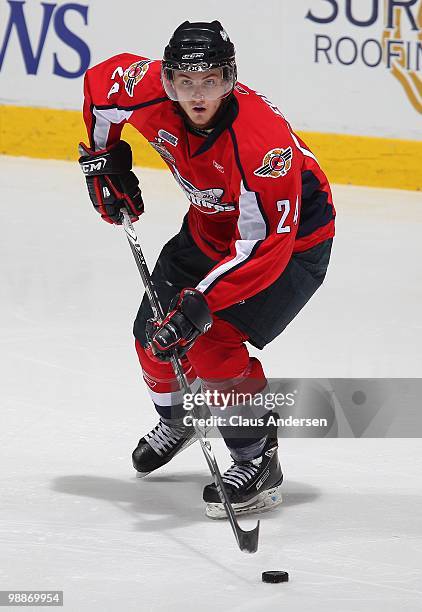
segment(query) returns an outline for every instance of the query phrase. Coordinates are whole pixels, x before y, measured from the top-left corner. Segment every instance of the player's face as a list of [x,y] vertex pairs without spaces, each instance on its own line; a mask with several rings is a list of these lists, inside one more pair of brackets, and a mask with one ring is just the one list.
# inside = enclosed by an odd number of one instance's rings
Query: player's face
[[221,75],[221,71],[217,69],[204,72],[192,73],[194,72],[176,72],[174,79],[174,88],[178,97],[180,105],[194,126],[200,128],[206,128],[211,122],[222,102],[222,98],[225,94],[225,89]]

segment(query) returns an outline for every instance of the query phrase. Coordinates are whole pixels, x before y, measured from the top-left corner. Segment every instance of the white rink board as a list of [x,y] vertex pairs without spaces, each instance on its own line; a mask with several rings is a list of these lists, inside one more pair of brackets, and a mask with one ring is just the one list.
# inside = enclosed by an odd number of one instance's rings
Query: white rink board
[[[0,102],[25,106],[45,106],[54,108],[79,109],[82,101],[82,76],[69,78],[54,74],[64,70],[72,74],[124,50],[160,59],[164,47],[176,26],[184,20],[221,20],[237,47],[239,79],[265,94],[277,104],[297,129],[411,139],[422,138],[422,100],[414,80],[421,79],[422,59],[422,44],[419,40],[422,26],[422,0],[417,0],[408,10],[395,6],[394,0],[348,0],[300,0],[296,2],[233,0],[224,4],[209,0],[180,0],[176,2],[136,3],[131,0],[112,2],[94,0],[72,3],[60,0],[50,15],[47,1],[43,10],[41,0],[32,0],[23,5],[23,20],[18,14],[16,1],[0,0],[0,47],[5,44],[0,76]],[[390,71],[400,58],[391,55],[389,69],[379,51],[384,32],[399,41],[399,54],[406,62],[402,83]],[[28,31],[32,52],[40,51],[40,59],[31,68],[37,74],[28,74],[23,59],[23,48],[29,58],[30,49],[23,36],[24,28]],[[42,45],[42,23],[46,24],[46,37]],[[9,37],[5,36],[13,20],[14,26]],[[349,4],[352,10],[347,17],[345,9]],[[15,26],[20,21],[20,38]],[[374,24],[365,25],[373,15]],[[315,22],[331,18],[329,23]]]

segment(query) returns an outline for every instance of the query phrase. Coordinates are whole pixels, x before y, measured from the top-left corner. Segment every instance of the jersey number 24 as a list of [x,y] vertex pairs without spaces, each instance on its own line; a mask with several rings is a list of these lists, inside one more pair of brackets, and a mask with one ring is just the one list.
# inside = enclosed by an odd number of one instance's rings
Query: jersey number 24
[[[286,233],[290,233],[291,229],[290,225],[284,225],[289,214],[291,206],[290,205],[290,200],[286,199],[277,201],[277,210],[282,213],[280,220],[277,227],[277,233],[279,234]],[[297,196],[296,201],[293,223],[297,225],[299,213],[299,200]]]

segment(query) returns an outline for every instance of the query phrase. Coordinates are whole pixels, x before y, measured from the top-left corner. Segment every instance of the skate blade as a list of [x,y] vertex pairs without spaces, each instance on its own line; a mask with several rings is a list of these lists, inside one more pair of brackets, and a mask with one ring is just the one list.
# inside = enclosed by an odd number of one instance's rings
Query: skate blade
[[[236,515],[245,515],[265,512],[273,509],[282,503],[281,485],[279,485],[261,493],[255,498],[244,503],[233,504],[233,508]],[[208,518],[215,519],[223,519],[227,517],[223,504],[219,503],[207,503],[205,513]]]
[[135,475],[137,479],[141,479],[145,477],[152,472],[149,471],[147,472],[141,472],[135,471]]

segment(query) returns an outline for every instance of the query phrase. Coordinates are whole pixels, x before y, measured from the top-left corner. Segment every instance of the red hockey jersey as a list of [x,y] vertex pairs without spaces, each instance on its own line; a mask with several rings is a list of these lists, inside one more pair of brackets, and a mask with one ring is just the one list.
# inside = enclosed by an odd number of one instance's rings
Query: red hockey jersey
[[303,251],[334,235],[334,208],[329,184],[315,157],[300,138],[293,133],[290,126],[279,110],[264,96],[238,83],[223,119],[207,137],[194,134],[187,129],[176,104],[166,97],[160,78],[161,62],[129,54],[120,54],[88,70],[85,79],[84,117],[92,149],[101,149],[119,140],[124,123],[130,123],[146,138],[167,164],[190,203],[188,219],[191,234],[198,247],[217,264],[196,287],[205,294],[211,310],[215,312],[250,297],[269,286],[281,275],[293,252]]

